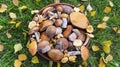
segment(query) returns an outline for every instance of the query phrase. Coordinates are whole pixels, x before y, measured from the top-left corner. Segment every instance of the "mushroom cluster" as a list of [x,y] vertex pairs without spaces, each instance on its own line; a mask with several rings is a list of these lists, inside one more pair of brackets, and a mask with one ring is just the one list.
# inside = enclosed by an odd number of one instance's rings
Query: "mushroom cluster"
[[35,55],[37,51],[43,54],[47,57],[54,61],[61,61],[62,63],[71,62],[75,62],[76,59],[78,55],[82,55],[81,56],[84,61],[86,61],[89,55],[89,52],[86,46],[87,46],[90,39],[90,38],[95,37],[92,35],[93,29],[92,25],[90,25],[88,20],[86,16],[75,7],[76,8],[66,5],[60,5],[60,4],[53,6],[49,6],[43,9],[42,10],[41,12],[35,15],[33,19],[29,24],[28,26],[30,30],[29,29],[29,34],[31,37],[31,41],[29,49],[29,53],[30,51],[31,55]]

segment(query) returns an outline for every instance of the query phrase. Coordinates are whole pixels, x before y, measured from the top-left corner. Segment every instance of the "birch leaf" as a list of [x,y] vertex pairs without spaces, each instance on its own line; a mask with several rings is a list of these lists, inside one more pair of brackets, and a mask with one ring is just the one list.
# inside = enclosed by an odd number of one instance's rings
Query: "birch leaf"
[[28,7],[24,5],[20,7],[19,8],[19,9],[24,10],[28,9],[26,8]]
[[0,31],[3,27],[2,24],[1,26],[0,24]]
[[4,50],[4,46],[2,45],[0,45],[0,51],[3,51]]
[[109,19],[108,15],[107,17],[106,15],[103,19],[104,22],[108,21]]
[[99,63],[99,67],[105,67],[105,64],[101,56]]
[[85,61],[83,61],[82,64],[84,67],[87,67],[88,63]]
[[112,44],[111,40],[106,40],[108,41],[103,41],[103,44],[106,46],[110,46]]
[[105,46],[104,44],[103,49],[105,53],[110,53],[110,46]]
[[97,25],[97,28],[104,29],[107,27],[106,23],[101,23]]
[[9,14],[10,18],[12,18],[12,20],[16,20],[17,18],[15,13],[11,12]]
[[17,22],[13,21],[11,21],[7,23],[11,24],[15,24]]
[[7,5],[6,4],[2,4],[0,8],[0,13],[2,13],[6,11],[7,9]]
[[18,57],[19,60],[22,61],[26,60],[27,58],[26,54],[19,54]]
[[28,47],[29,49],[30,41],[29,39],[26,45],[27,49]]
[[91,14],[91,16],[94,16],[96,13],[96,11],[92,11]]
[[105,7],[104,12],[106,13],[110,13],[111,11],[111,7],[107,7],[109,6]]
[[40,11],[38,10],[32,10],[31,13],[32,14],[38,13]]
[[109,61],[113,60],[113,57],[110,53],[106,58],[105,60],[109,62]]
[[85,9],[85,6],[83,5],[82,4],[79,8],[82,13]]
[[37,56],[36,56],[32,57],[31,63],[32,62],[34,64],[39,63],[39,60]]
[[21,24],[23,22],[20,22],[16,23],[15,27],[18,28]]
[[98,51],[99,49],[100,48],[96,45],[93,45],[92,48],[93,51]]
[[13,4],[16,6],[18,6],[19,5],[19,1],[17,0],[13,0]]
[[20,60],[16,59],[14,62],[14,67],[21,67],[22,62]]
[[120,33],[120,29],[118,29],[117,33]]
[[112,1],[109,1],[109,4],[112,8],[114,5]]
[[89,3],[87,6],[87,9],[90,13],[93,9]]
[[8,38],[11,38],[13,36],[11,34],[7,32],[6,34]]
[[113,27],[113,29],[116,33],[118,29],[118,27]]
[[14,45],[14,53],[18,52],[19,51],[23,48],[21,43],[18,43]]

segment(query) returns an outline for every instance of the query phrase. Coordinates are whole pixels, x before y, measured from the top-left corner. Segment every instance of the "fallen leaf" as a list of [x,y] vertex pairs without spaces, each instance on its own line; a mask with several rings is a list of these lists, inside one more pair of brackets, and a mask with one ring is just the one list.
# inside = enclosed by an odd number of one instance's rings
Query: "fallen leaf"
[[97,25],[97,28],[104,29],[107,27],[106,23],[101,23]]
[[82,13],[85,9],[85,6],[83,5],[82,4],[79,8]]
[[0,11],[0,13],[2,13],[6,11],[7,9],[7,5],[5,4],[1,4]]
[[26,45],[27,49],[28,47],[29,49],[30,41],[29,39]]
[[24,32],[23,33],[24,38],[22,39],[26,40],[27,34],[28,33]]
[[6,34],[8,38],[11,38],[12,36],[8,31]]
[[15,27],[18,28],[21,24],[23,22],[20,22],[16,23]]
[[116,32],[117,32],[118,28],[119,27],[113,27],[112,29]]
[[106,15],[103,19],[104,22],[108,21],[109,19],[108,15],[107,17]]
[[36,2],[40,2],[42,0],[36,0]]
[[88,59],[89,55],[89,51],[87,47],[83,46],[81,46],[81,56],[84,62],[85,61]]
[[118,29],[117,33],[120,33],[120,29]]
[[29,51],[33,57],[36,53],[37,51],[37,44],[36,40],[32,40],[29,46]]
[[94,16],[96,13],[96,11],[92,11],[91,14],[91,16]]
[[24,5],[20,7],[19,8],[19,9],[24,10],[28,9],[26,8],[28,7]]
[[7,23],[11,24],[15,24],[17,22],[13,21],[11,21]]
[[104,12],[106,13],[110,13],[111,11],[111,7],[107,7],[109,6],[105,7]]
[[19,60],[22,61],[26,60],[27,58],[26,54],[19,54],[18,57]]
[[38,13],[40,11],[38,10],[32,10],[31,13],[32,14]]
[[113,57],[110,53],[106,58],[105,60],[109,62],[109,61],[113,60]]
[[1,26],[0,24],[0,31],[3,27],[2,24]]
[[110,53],[110,46],[105,46],[104,44],[103,49],[105,53]]
[[87,67],[88,63],[85,61],[83,61],[82,64],[84,67]]
[[18,6],[19,5],[19,1],[17,0],[13,0],[13,4],[16,6]]
[[4,50],[4,46],[2,45],[0,45],[0,51],[3,51]]
[[14,53],[18,52],[19,51],[23,48],[21,43],[18,43],[14,45]]
[[96,45],[93,45],[92,48],[93,51],[98,51],[99,49],[100,48]]
[[99,63],[99,67],[105,67],[105,64],[101,56]]
[[76,60],[77,56],[69,56],[69,61],[72,62],[76,62]]
[[92,25],[89,25],[86,29],[86,30],[88,33],[92,33],[94,30]]
[[22,63],[20,60],[16,59],[14,62],[14,67],[21,67]]
[[93,9],[89,3],[87,6],[87,9],[90,13]]
[[106,46],[110,46],[112,44],[111,40],[106,40],[108,41],[103,41],[103,44]]
[[15,13],[11,12],[9,14],[10,18],[12,18],[12,20],[16,20],[17,18]]
[[109,4],[112,8],[114,5],[112,1],[109,1]]
[[37,56],[36,56],[32,57],[31,63],[32,62],[34,64],[39,63],[39,60]]

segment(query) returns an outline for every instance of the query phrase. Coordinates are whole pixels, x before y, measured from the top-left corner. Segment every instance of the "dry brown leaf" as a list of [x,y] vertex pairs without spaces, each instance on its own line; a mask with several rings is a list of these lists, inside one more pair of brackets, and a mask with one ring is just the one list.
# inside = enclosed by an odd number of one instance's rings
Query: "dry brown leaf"
[[99,63],[99,67],[105,67],[105,64],[102,57],[101,56]]
[[14,62],[14,67],[21,67],[22,62],[20,60],[16,59]]
[[4,46],[2,45],[0,45],[0,51],[3,51],[4,50]]
[[87,47],[83,46],[81,46],[81,56],[84,62],[85,61],[88,59],[89,55],[89,51]]
[[34,40],[32,40],[29,46],[29,51],[33,57],[36,53],[37,51],[37,42]]
[[6,11],[7,9],[7,5],[6,4],[2,4],[0,8],[0,13],[2,13]]
[[26,54],[19,54],[18,57],[19,60],[22,61],[26,60],[27,58]]
[[19,0],[13,0],[13,4],[16,6],[20,5],[19,4]]

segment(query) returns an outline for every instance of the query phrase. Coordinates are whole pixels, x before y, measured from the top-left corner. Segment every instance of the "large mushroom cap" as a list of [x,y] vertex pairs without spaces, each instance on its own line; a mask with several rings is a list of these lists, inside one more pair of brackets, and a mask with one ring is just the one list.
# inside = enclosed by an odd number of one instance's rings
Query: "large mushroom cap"
[[56,49],[51,49],[48,53],[48,55],[51,59],[55,61],[60,60],[63,58],[63,54],[60,50]]
[[79,28],[86,29],[88,26],[88,20],[86,16],[82,13],[78,12],[72,12],[70,15],[70,19],[72,24],[77,27]]

